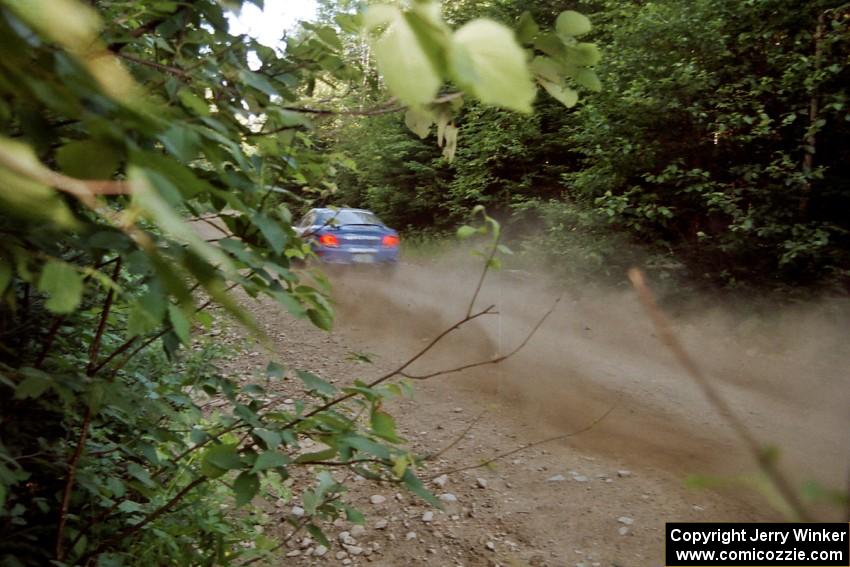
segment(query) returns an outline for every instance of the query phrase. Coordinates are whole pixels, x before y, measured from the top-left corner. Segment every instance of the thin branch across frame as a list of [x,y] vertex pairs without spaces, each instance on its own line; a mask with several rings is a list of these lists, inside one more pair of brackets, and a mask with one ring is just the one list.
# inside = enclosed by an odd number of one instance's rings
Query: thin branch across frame
[[700,389],[709,402],[732,429],[741,443],[755,460],[760,468],[799,521],[811,521],[810,515],[792,486],[791,481],[779,470],[770,454],[747,426],[738,416],[711,380],[705,375],[679,340],[665,314],[658,305],[642,271],[633,267],[628,271],[628,276],[644,308],[652,321],[659,336]]

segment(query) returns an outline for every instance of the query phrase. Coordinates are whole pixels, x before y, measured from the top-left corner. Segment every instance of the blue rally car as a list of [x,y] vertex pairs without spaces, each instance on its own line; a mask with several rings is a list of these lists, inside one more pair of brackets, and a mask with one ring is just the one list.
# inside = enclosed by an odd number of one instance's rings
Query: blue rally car
[[304,239],[310,242],[314,251],[323,262],[331,264],[375,264],[388,267],[395,266],[398,261],[400,240],[397,231],[386,226],[373,212],[361,209],[343,208],[336,209],[318,208],[309,211],[294,229]]

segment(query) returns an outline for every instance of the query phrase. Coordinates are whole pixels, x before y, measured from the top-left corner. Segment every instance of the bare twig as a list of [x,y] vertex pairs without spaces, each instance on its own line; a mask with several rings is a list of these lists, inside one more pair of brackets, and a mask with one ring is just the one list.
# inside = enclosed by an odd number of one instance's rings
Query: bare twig
[[[187,222],[199,221],[204,223],[212,227],[217,230],[223,234],[227,237],[232,237],[234,235],[220,226],[210,220],[210,217],[197,216],[199,217],[189,218]],[[220,218],[220,215],[216,215],[211,218]]]
[[777,468],[772,456],[756,438],[743,421],[738,417],[710,379],[706,377],[675,335],[667,318],[656,302],[654,295],[645,280],[643,272],[635,267],[628,271],[629,278],[640,300],[651,319],[659,336],[700,389],[710,403],[728,424],[788,505],[800,521],[810,521],[808,513],[787,478]]
[[115,358],[133,346],[138,339],[138,337],[132,337],[126,341],[117,348],[102,362],[95,367],[92,373],[96,374],[111,362]]
[[404,377],[415,380],[426,380],[438,376],[450,374],[459,372],[473,368],[487,365],[498,364],[515,355],[525,347],[547,319],[554,311],[561,299],[560,295],[548,310],[537,322],[519,345],[509,352],[503,355],[487,360],[470,363],[453,368],[433,372],[421,375],[415,375],[403,372],[398,372]]
[[[49,330],[41,351],[38,356],[34,364],[35,368],[40,369],[44,363],[49,352],[57,336],[60,328],[67,318],[67,316],[63,315],[55,318]],[[94,266],[94,270],[99,270],[113,263],[120,263],[121,257],[117,256],[109,260],[104,261]],[[93,277],[89,272],[82,281],[87,282]],[[112,279],[113,283],[117,277],[118,269]],[[105,322],[105,317],[101,317],[101,327]],[[110,289],[110,293],[114,295],[114,289]],[[102,330],[99,326],[100,335],[102,335]],[[106,309],[107,315],[109,310]],[[110,305],[112,300],[109,300]],[[99,337],[97,341],[99,344]]]
[[10,153],[0,151],[0,165],[18,174],[73,195],[90,207],[94,207],[94,197],[100,195],[110,195],[127,194],[131,192],[131,184],[123,181],[85,180],[70,177],[51,170],[39,163],[35,165]]
[[845,487],[846,491],[845,498],[846,498],[845,505],[845,521],[850,522],[850,467],[848,467],[846,483]]
[[[90,377],[94,375],[94,370],[96,366],[102,338],[111,309],[114,298],[115,288],[110,288],[107,293],[98,326],[94,337],[92,340],[89,351],[89,359],[86,374]],[[117,281],[120,273],[122,263],[120,257],[113,268],[112,281]]]
[[456,446],[460,441],[464,439],[474,426],[477,425],[486,413],[486,409],[485,411],[480,412],[456,438],[445,447],[424,457],[425,461],[433,460],[438,458]]
[[480,468],[488,466],[494,462],[507,457],[527,450],[537,446],[566,439],[580,434],[589,431],[610,415],[616,407],[616,403],[586,426],[574,431],[527,444],[506,452],[498,454],[478,464],[461,467],[440,472],[432,475],[429,479],[437,478],[437,477]]
[[[63,493],[55,547],[55,553],[58,560],[64,559],[63,541],[72,490],[74,485],[77,466],[84,450],[92,415],[92,405],[88,403],[76,448],[69,462],[69,469]],[[96,332],[89,349],[89,358],[86,375],[92,377],[101,341],[111,309],[114,297],[114,288],[110,288],[107,293]],[[113,282],[118,278],[121,267],[120,258],[115,265],[112,276]]]
[[[373,116],[398,112],[407,109],[405,105],[394,104],[390,101],[390,106],[385,103],[376,107],[363,109],[342,110],[332,109],[322,109],[303,107],[284,106],[283,109],[310,114],[323,115]],[[463,93],[455,92],[442,95],[434,99],[433,103],[442,103],[451,101],[462,97]]]
[[[256,557],[239,565],[239,567],[245,567],[253,564],[266,558],[271,554],[281,549],[298,533],[313,520],[312,516],[308,516],[301,519],[290,533],[276,546],[269,550],[268,555]],[[323,502],[326,504],[336,501],[342,496],[338,493],[327,499]]]
[[500,239],[500,235],[494,241],[484,264],[480,277],[470,301],[467,310],[467,317],[471,314],[477,299],[483,286],[486,276],[489,271],[493,259],[497,251]]
[[296,535],[313,519],[310,517],[306,517],[298,521],[296,525],[293,526],[293,530],[282,540],[275,546],[268,551],[266,555],[262,555],[249,560],[243,563],[239,564],[239,567],[245,567],[256,563],[264,559],[287,545],[292,539]]
[[62,324],[66,320],[66,316],[62,315],[56,317],[49,330],[41,351],[34,364],[35,368],[40,369],[42,366],[50,350]]
[[62,502],[60,512],[55,547],[55,555],[58,561],[62,561],[65,556],[63,545],[64,534],[73,486],[78,463],[83,452],[88,432],[92,414],[91,405],[88,404],[84,417],[77,445],[68,465],[68,473],[63,492]]
[[[455,324],[443,331],[412,357],[394,370],[390,371],[367,384],[367,387],[375,387],[395,376],[402,375],[404,370],[428,352],[449,334],[458,329],[467,323],[482,316],[496,314],[493,310],[495,306],[491,305],[483,310],[471,315],[466,316]],[[327,402],[304,415],[296,418],[285,425],[282,429],[288,429],[319,413],[339,404],[340,403],[358,395],[357,391],[345,394]]]
[[[137,354],[142,350],[166,334],[173,328],[170,323],[156,334],[146,340],[121,360],[113,370],[113,374],[122,368]],[[92,372],[92,375],[96,374],[110,363],[119,355],[125,352],[135,344],[139,337],[132,337],[126,341],[112,352],[105,360],[96,366]],[[196,313],[205,309],[213,303],[212,298],[196,309]],[[225,292],[229,291],[238,286],[240,284],[236,283],[226,288]],[[191,292],[198,288],[200,284],[196,284],[190,291]]]
[[129,54],[121,53],[116,54],[121,58],[131,62],[146,66],[162,71],[187,80],[191,79],[191,74],[182,69],[147,60]]
[[200,476],[188,484],[166,503],[154,511],[148,514],[141,522],[130,526],[109,538],[92,551],[84,555],[77,563],[85,565],[88,560],[99,555],[120,541],[137,532],[167,512],[197,486],[207,481],[208,477]]

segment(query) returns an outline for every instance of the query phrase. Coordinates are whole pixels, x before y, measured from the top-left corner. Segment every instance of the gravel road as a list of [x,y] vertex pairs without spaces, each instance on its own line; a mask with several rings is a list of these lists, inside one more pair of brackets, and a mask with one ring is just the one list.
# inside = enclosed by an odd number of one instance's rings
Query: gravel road
[[[363,528],[340,521],[327,529],[335,545],[329,550],[306,537],[295,537],[276,565],[475,565],[636,566],[661,564],[665,521],[763,521],[782,519],[747,482],[757,469],[716,413],[662,347],[630,293],[568,292],[526,347],[505,362],[415,382],[416,399],[395,401],[388,407],[412,449],[426,453],[442,450],[468,430],[466,435],[421,473],[446,509],[436,511],[413,496],[348,475],[352,488],[347,498],[367,515]],[[840,487],[847,467],[850,353],[844,345],[846,305],[783,312],[757,320],[713,306],[676,318],[678,333],[757,436],[783,449],[783,464],[795,481],[810,479]],[[464,316],[478,275],[471,261],[404,265],[392,280],[378,280],[370,272],[348,272],[334,278],[338,320],[334,333],[324,333],[267,302],[247,304],[275,342],[271,352],[256,348],[228,362],[226,371],[248,377],[272,359],[314,372],[338,384],[377,375],[400,364],[435,335]],[[479,309],[493,304],[499,315],[484,317],[459,330],[409,371],[415,375],[499,357],[519,344],[561,291],[528,273],[494,274],[475,303]],[[583,429],[610,410],[606,418],[583,433],[512,454],[486,467],[449,472],[549,437]],[[714,489],[694,489],[684,482],[691,473],[720,479]],[[238,340],[240,329],[224,323],[218,340]],[[271,514],[299,513],[297,501],[272,509]],[[375,364],[357,364],[350,353],[370,352]],[[295,399],[298,385],[286,380],[277,387]]]

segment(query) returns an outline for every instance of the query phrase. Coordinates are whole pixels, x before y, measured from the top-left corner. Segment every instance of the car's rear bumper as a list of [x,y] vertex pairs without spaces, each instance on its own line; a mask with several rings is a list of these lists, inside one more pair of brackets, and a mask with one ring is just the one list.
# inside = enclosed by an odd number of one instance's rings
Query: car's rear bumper
[[317,255],[324,263],[335,264],[358,265],[365,265],[376,264],[381,265],[397,263],[399,258],[399,253],[398,248],[337,247],[317,247],[315,251]]

